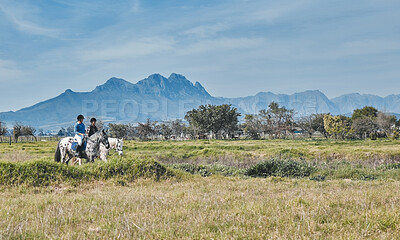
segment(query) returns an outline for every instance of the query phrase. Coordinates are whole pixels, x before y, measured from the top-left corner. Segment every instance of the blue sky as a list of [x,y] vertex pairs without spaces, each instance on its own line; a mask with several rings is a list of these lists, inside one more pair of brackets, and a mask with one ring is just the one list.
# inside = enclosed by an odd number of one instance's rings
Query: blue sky
[[400,94],[400,0],[275,0],[230,0],[212,1],[204,0],[184,1],[172,0],[158,1],[150,0],[92,1],[74,0],[0,0],[0,111],[17,110],[55,96],[69,88],[75,91],[90,91],[113,76],[123,78],[134,83],[154,73],[159,73],[167,77],[173,72],[183,74],[192,82],[199,81],[213,96],[236,97],[253,95],[261,91],[290,94],[295,92],[318,89],[331,98],[342,94],[355,92],[381,95]]

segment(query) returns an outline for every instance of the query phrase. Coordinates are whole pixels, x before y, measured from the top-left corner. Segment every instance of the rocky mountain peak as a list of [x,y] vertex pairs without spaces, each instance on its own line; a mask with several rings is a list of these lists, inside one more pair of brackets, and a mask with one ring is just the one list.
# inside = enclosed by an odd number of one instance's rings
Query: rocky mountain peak
[[134,84],[131,83],[125,80],[120,78],[113,77],[108,80],[102,85],[96,87],[94,91],[126,91],[130,89]]
[[186,82],[186,81],[190,82],[191,81],[187,80],[185,76],[179,74],[173,73],[168,77],[168,80],[171,82]]

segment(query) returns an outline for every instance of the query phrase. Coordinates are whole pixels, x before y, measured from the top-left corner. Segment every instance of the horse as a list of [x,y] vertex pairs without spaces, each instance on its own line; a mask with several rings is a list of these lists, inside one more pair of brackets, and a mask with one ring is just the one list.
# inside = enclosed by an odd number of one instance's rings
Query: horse
[[100,151],[99,155],[100,159],[106,162],[107,161],[107,157],[109,154],[110,149],[115,149],[116,153],[117,151],[120,156],[123,154],[123,138],[119,139],[120,138],[108,138],[110,145],[108,149],[104,144],[100,144]]
[[[108,137],[104,130],[97,132],[90,137],[85,137],[87,144],[86,148],[83,155],[77,157],[78,164],[81,166],[82,162],[81,158],[85,158],[89,162],[94,162],[94,158],[98,155],[100,148],[100,143],[104,144],[104,146],[109,147]],[[64,163],[68,164],[69,161],[74,157],[76,152],[71,148],[72,144],[74,141],[74,137],[68,137],[61,139],[58,143],[57,148],[55,154],[55,161]]]

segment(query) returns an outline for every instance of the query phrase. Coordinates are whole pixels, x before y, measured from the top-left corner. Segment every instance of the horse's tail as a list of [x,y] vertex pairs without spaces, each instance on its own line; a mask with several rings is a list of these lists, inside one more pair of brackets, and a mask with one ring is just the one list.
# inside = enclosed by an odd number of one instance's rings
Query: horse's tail
[[61,161],[61,157],[60,144],[60,140],[57,145],[57,148],[55,154],[55,160],[56,162],[60,162]]

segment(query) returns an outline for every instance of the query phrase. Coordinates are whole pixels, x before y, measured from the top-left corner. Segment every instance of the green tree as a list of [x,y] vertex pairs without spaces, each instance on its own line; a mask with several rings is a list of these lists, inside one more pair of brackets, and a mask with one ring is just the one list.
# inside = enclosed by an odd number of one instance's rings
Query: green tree
[[373,138],[380,137],[387,137],[391,135],[394,129],[396,122],[396,117],[392,115],[388,115],[370,106],[366,106],[365,108],[359,109],[354,110],[352,117],[353,122],[352,127],[354,132],[358,138],[365,138],[368,136],[373,136]]
[[232,134],[237,128],[238,122],[238,118],[241,114],[237,110],[229,104],[217,105],[212,105],[202,105],[197,108],[190,111],[185,115],[185,119],[189,122],[190,126],[194,131],[196,135],[201,133],[205,134],[210,133],[214,134],[218,137],[224,134]]
[[179,119],[177,119],[175,120],[170,123],[171,131],[172,129],[172,134],[178,136],[185,132],[186,127],[185,123],[181,120]]
[[372,134],[376,134],[378,129],[378,126],[375,120],[369,117],[361,117],[354,119],[352,125],[352,129],[356,137],[361,138],[366,138],[372,135]]
[[2,136],[6,135],[7,131],[6,125],[2,122],[0,120],[0,136]]
[[395,130],[397,118],[393,115],[389,115],[382,112],[378,112],[378,114],[376,118],[376,123],[378,127],[378,131],[380,131],[384,137],[388,137],[392,135],[393,131]]
[[265,130],[276,138],[286,137],[287,133],[293,133],[295,123],[293,117],[294,113],[294,109],[287,109],[284,107],[280,107],[278,103],[272,101],[269,105],[267,110],[261,110],[259,113],[261,117],[265,122],[266,125]]
[[37,139],[35,135],[36,129],[31,126],[25,126],[19,123],[15,123],[14,127],[13,128],[13,134],[15,142],[18,142],[18,138],[21,136],[33,136],[36,142],[37,140]]
[[334,137],[335,139],[342,138],[340,139],[344,139],[347,137],[351,136],[352,133],[351,128],[351,119],[343,115],[333,116],[327,114],[327,115],[324,116],[324,127],[327,133]]
[[324,127],[324,116],[328,114],[313,114],[312,116],[312,120],[311,124],[314,131],[318,131],[319,132],[326,138],[328,138],[329,137],[327,132]]
[[109,132],[111,137],[120,138],[126,137],[127,135],[128,129],[128,125],[122,124],[113,124],[111,123],[107,126],[109,126]]
[[67,133],[64,127],[60,127],[62,128],[58,131],[57,136],[67,136]]
[[172,134],[172,129],[170,125],[171,124],[161,123],[159,126],[161,133],[165,140],[171,139],[170,138]]
[[264,131],[264,126],[263,121],[258,114],[246,114],[245,116],[244,131],[247,134],[253,139],[259,139],[260,135],[260,133]]
[[354,122],[355,119],[362,118],[366,118],[375,119],[378,115],[378,110],[375,108],[370,106],[366,106],[361,109],[355,109],[353,112],[352,117],[351,117]]
[[303,117],[298,121],[296,125],[302,130],[303,134],[307,134],[309,138],[311,138],[315,131],[312,125],[313,121],[313,116],[311,115],[312,116],[307,116]]
[[314,133],[317,132],[321,133],[325,138],[328,138],[329,136],[324,127],[324,115],[327,115],[325,114],[312,114],[312,115],[301,118],[297,123],[296,121],[296,125],[302,129],[303,133],[307,134],[311,138]]
[[152,122],[150,119],[146,119],[148,120],[144,123],[138,123],[137,131],[138,131],[139,138],[142,140],[148,140],[156,133],[158,129],[156,127],[156,122]]

